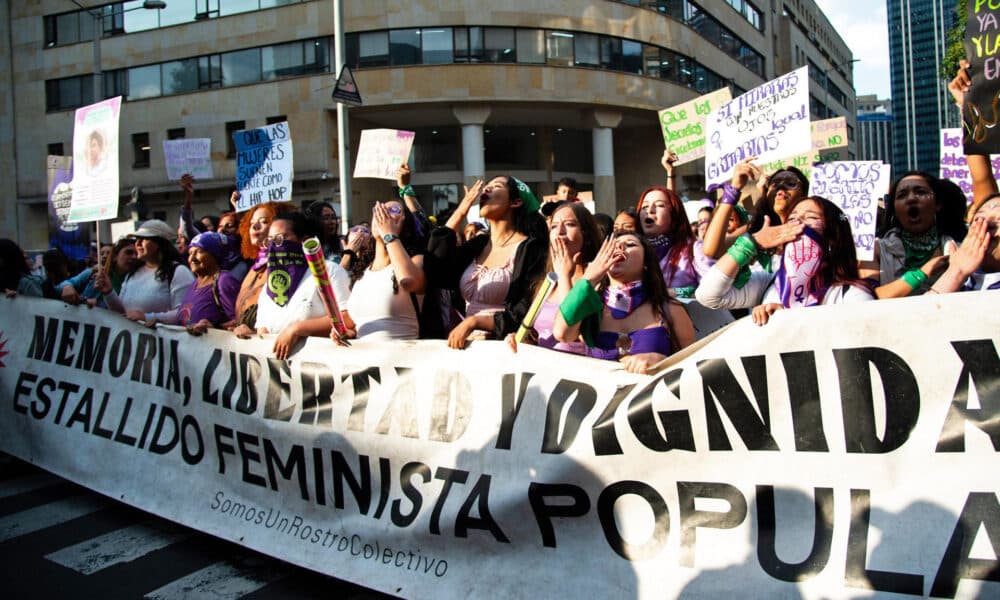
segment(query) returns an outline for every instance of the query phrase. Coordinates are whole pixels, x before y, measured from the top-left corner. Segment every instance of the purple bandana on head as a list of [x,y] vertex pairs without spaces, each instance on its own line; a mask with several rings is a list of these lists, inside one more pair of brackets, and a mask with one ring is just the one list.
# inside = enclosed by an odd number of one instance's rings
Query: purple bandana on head
[[779,292],[781,302],[787,309],[796,306],[813,306],[821,304],[825,296],[828,286],[825,282],[818,281],[817,277],[824,255],[820,235],[810,227],[805,227],[802,235],[792,242],[785,245],[781,263],[774,280]]
[[218,232],[206,232],[196,235],[189,243],[189,247],[198,248],[208,253],[214,257],[219,265],[221,270],[227,271],[231,269],[240,261],[241,257],[239,250],[239,245],[234,238]]
[[292,241],[285,241],[282,245],[278,245],[273,242],[268,246],[268,256],[265,291],[270,298],[279,306],[283,307],[287,304],[309,269],[301,243]]
[[621,286],[610,286],[604,293],[604,302],[615,319],[624,319],[646,300],[646,292],[641,280],[628,283]]

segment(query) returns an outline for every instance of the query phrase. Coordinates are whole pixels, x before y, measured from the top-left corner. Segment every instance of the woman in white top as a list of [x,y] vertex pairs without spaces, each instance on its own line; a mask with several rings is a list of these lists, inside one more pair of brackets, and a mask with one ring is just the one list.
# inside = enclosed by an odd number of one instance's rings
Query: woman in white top
[[[847,302],[873,301],[871,292],[860,283],[852,232],[846,215],[834,204],[823,198],[814,196],[794,200],[789,206],[787,223],[779,226],[769,226],[769,218],[765,218],[764,227],[752,235],[740,237],[702,279],[695,296],[705,306],[716,309],[753,308],[752,319],[759,325],[764,325],[775,311],[781,309]],[[736,282],[740,269],[757,258],[758,254],[772,249],[780,249],[780,263],[774,272],[752,271],[748,280]]]
[[[327,314],[314,278],[309,271],[302,246],[302,240],[310,236],[310,224],[307,218],[299,212],[276,216],[269,227],[266,283],[259,297],[256,321],[257,334],[277,333],[274,348],[275,355],[280,361],[288,358],[292,347],[302,336],[329,336],[332,324]],[[336,299],[339,306],[345,305],[350,296],[350,278],[344,270],[332,261],[327,260],[326,266]]]
[[372,231],[375,242],[375,256],[370,266],[355,284],[343,315],[348,331],[348,337],[376,339],[418,339],[420,331],[418,311],[423,299],[426,283],[423,267],[424,238],[417,236],[414,217],[401,201],[394,199],[376,204],[373,211]]
[[150,322],[163,319],[179,308],[188,289],[194,281],[194,276],[188,268],[181,263],[180,257],[171,241],[175,230],[161,220],[152,219],[145,222],[131,237],[135,238],[136,268],[124,277],[119,294],[114,292],[108,273],[104,269],[95,276],[95,288],[103,294],[109,309],[122,313],[130,320]]

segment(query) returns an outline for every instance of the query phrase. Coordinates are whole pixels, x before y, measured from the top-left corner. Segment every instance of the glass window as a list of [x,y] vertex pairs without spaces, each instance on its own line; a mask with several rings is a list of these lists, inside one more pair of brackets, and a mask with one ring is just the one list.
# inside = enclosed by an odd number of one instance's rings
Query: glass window
[[266,118],[266,124],[271,125],[287,121],[287,115],[276,115],[274,116],[270,116]]
[[423,64],[451,64],[454,60],[453,42],[454,36],[451,28],[426,28],[421,30],[422,54],[422,60]]
[[545,63],[545,50],[544,31],[532,29],[518,29],[516,32],[517,61],[521,63]]
[[483,27],[459,27],[454,29],[455,57],[455,62],[463,63],[470,62],[475,63],[482,62],[484,53],[483,44]]
[[506,126],[495,128],[484,128],[485,160],[487,170],[524,169],[538,169],[538,143],[533,129],[529,127],[511,127]]
[[93,102],[92,76],[88,75],[46,81],[46,109],[50,111],[69,109],[87,105]]
[[495,63],[512,63],[516,61],[514,29],[510,28],[504,28],[488,27],[483,30],[484,37],[483,41],[484,47],[484,61]]
[[400,29],[389,31],[389,43],[390,63],[393,65],[407,65],[420,64],[420,38],[418,29]]
[[302,0],[260,0],[260,8],[268,8],[290,4]]
[[547,64],[559,66],[572,66],[573,62],[573,40],[574,36],[572,33],[557,31],[548,31],[546,39],[547,60]]
[[233,138],[233,134],[246,128],[245,121],[242,120],[238,121],[230,121],[225,124],[227,151],[227,158],[235,158],[236,154],[236,146]]
[[182,139],[186,137],[186,132],[185,128],[182,127],[178,128],[172,128],[167,130],[166,135],[167,139],[170,140]]
[[261,49],[262,79],[267,80],[285,76],[299,74],[303,67],[303,45],[300,41],[291,43],[265,47]]
[[112,98],[118,96],[126,96],[127,93],[126,78],[127,69],[119,69],[111,71],[105,71],[103,74],[103,99]]
[[187,59],[162,63],[162,94],[164,95],[188,92],[199,89],[199,76],[198,59]]
[[196,0],[196,5],[195,20],[218,17],[220,15],[219,10],[219,0]]
[[[142,1],[135,0],[121,5],[105,7],[107,14],[104,25],[106,33],[117,32],[133,32],[154,29],[160,25],[159,16],[160,10],[147,10],[142,8]],[[168,10],[172,10],[172,5],[181,3],[167,1]],[[188,5],[190,9],[189,19],[193,17],[193,6]]]
[[150,142],[148,132],[131,134],[134,159],[133,164],[133,168],[148,168],[150,165]]
[[583,172],[589,173],[593,171],[593,133],[589,130],[565,129],[555,129],[552,134],[552,145],[554,160],[553,168],[558,171]]
[[62,45],[67,44],[72,44],[80,41],[79,22],[80,13],[74,12],[56,16],[55,20],[58,44]]
[[[601,58],[601,64],[602,68],[616,70],[622,70],[622,65],[621,48],[622,40],[618,38],[602,37],[600,38]],[[579,57],[579,49],[577,51]]]
[[414,128],[415,133],[413,149],[413,169],[418,172],[459,170],[460,128],[457,126],[441,126],[438,127]]
[[387,32],[364,33],[360,34],[359,39],[359,46],[358,67],[385,66],[389,64],[389,42]]
[[659,48],[651,45],[643,45],[643,60],[645,67],[645,75],[658,78],[663,76],[661,72],[661,53]]
[[222,77],[222,85],[225,87],[255,82],[260,80],[261,75],[260,48],[226,53],[221,55]]
[[61,143],[51,143],[47,145],[47,154],[55,156],[63,156],[64,148],[64,144],[60,142]]
[[161,86],[160,65],[148,65],[150,66],[131,68],[128,71],[128,89],[127,100],[135,100],[154,97],[161,95]]
[[196,9],[194,0],[168,0],[165,8],[152,11],[143,10],[142,12],[154,12],[158,13],[159,19],[159,26],[164,27],[194,21]]
[[623,71],[641,75],[643,72],[643,48],[641,43],[628,40],[622,40],[622,49]]
[[258,0],[219,0],[219,7],[220,15],[223,16],[258,10],[259,4]]
[[222,83],[221,64],[221,56],[217,54],[213,55],[198,57],[199,73],[198,71],[199,83],[199,87],[202,89],[221,87]]
[[583,66],[601,66],[600,54],[597,35],[578,33],[575,36],[575,64]]

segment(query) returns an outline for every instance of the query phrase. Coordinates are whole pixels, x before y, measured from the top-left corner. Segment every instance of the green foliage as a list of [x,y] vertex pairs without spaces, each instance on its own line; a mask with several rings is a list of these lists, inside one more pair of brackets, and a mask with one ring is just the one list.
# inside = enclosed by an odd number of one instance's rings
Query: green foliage
[[967,0],[956,0],[956,17],[954,25],[947,33],[945,54],[940,67],[940,77],[946,80],[951,80],[959,70],[959,61],[966,58],[964,44],[967,13]]

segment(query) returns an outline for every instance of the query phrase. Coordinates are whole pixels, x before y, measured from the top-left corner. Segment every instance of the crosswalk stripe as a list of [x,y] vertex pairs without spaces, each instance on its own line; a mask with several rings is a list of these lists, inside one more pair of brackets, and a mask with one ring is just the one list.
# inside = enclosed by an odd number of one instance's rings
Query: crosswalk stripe
[[4,498],[32,491],[60,483],[62,480],[45,472],[28,476],[7,480],[0,482],[0,498]]
[[147,600],[183,600],[201,598],[211,598],[215,600],[236,600],[286,576],[288,572],[286,568],[276,565],[274,561],[261,558],[251,557],[240,560],[229,560],[216,563],[176,580],[145,595]]
[[91,574],[121,563],[132,561],[152,552],[191,537],[194,533],[190,530],[166,526],[153,526],[152,520],[120,529],[76,544],[46,555],[47,559],[85,575]]
[[31,533],[81,517],[98,511],[108,506],[108,501],[97,496],[89,495],[81,495],[67,498],[41,505],[0,518],[0,543],[16,537]]

